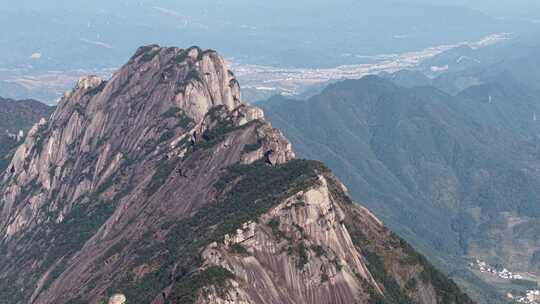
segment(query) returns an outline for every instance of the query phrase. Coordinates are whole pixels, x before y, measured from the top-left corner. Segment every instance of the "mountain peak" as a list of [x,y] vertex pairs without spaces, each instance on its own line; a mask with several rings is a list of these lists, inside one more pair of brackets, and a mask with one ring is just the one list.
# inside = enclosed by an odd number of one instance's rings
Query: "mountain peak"
[[[290,144],[281,134],[263,121],[264,117],[262,110],[242,104],[239,99],[240,93],[239,85],[232,72],[228,71],[223,58],[214,51],[203,51],[196,46],[184,50],[179,48],[164,48],[153,45],[139,48],[133,57],[106,82],[95,76],[85,76],[80,79],[73,90],[63,98],[49,121],[42,120],[31,129],[25,143],[18,148],[4,177],[4,181],[34,181],[49,191],[59,191],[63,186],[55,171],[65,168],[61,172],[71,179],[80,174],[76,170],[84,171],[83,183],[79,193],[69,193],[69,199],[58,197],[53,198],[58,202],[74,204],[83,196],[95,190],[122,166],[127,156],[148,160],[165,154],[168,159],[180,159],[192,150],[224,139],[221,132],[244,128],[254,132],[251,136],[256,136],[257,148],[235,161],[247,163],[262,159],[273,165],[283,163],[295,157]],[[40,210],[32,210],[15,222],[7,223],[7,216],[0,218],[0,223],[4,223],[8,238],[27,225],[32,225]],[[20,207],[16,198],[23,190],[19,185],[15,185],[7,195],[6,204],[2,211],[5,216]],[[51,198],[49,194],[38,199],[42,202]],[[248,127],[249,122],[259,122]]]
[[123,108],[129,104],[133,105],[139,100],[145,99],[145,108],[151,108],[155,114],[160,114],[172,107],[177,107],[181,109],[191,118],[197,122],[201,121],[210,108],[222,104],[229,109],[234,109],[240,105],[240,90],[238,82],[235,78],[233,73],[228,70],[224,58],[212,50],[203,50],[196,46],[185,49],[174,47],[161,47],[157,45],[150,45],[139,48],[126,64],[114,73],[110,80],[102,81],[98,76],[85,76],[79,80],[74,90],[65,94],[58,107],[63,110],[73,100],[79,101],[77,107],[88,106],[95,108]]
[[341,183],[321,163],[296,159],[288,139],[264,120],[262,110],[241,103],[238,83],[217,53],[193,47],[185,50],[152,45],[142,48],[106,82],[92,76],[82,79],[71,93],[65,96],[49,121],[37,125],[18,150],[0,184],[0,297],[11,303],[59,304],[76,303],[146,303],[201,304],[234,303],[256,304],[331,303],[341,304],[374,301],[381,303],[472,303],[452,282],[439,277],[436,284],[427,278],[436,273],[431,266],[386,229],[368,212],[352,203]]

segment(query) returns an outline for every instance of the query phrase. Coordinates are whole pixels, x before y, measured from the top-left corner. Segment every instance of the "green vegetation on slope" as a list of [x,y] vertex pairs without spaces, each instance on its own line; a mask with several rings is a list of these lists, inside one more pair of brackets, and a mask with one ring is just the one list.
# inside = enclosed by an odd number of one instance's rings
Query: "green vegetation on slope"
[[[536,94],[503,76],[495,83],[471,87],[457,96],[452,96],[430,87],[403,88],[383,79],[372,76],[357,80],[348,80],[328,86],[322,93],[307,100],[293,100],[277,97],[261,104],[269,120],[286,134],[300,157],[320,160],[327,164],[349,188],[354,199],[362,203],[376,214],[393,230],[410,242],[440,268],[458,278],[460,283],[480,289],[487,288],[467,268],[466,257],[482,257],[516,271],[534,268],[534,260],[518,258],[524,252],[533,252],[540,244],[534,233],[535,220],[540,218],[537,202],[540,197],[540,175],[536,169],[540,163],[538,153],[540,125],[534,118],[540,111]],[[486,290],[478,299],[490,304],[503,300],[503,296]],[[508,224],[519,219],[525,223],[514,227]]]
[[204,207],[191,217],[166,225],[162,228],[168,235],[164,242],[143,246],[135,253],[141,263],[149,262],[154,252],[165,252],[153,260],[158,261],[159,269],[145,275],[141,280],[135,281],[130,276],[117,284],[111,291],[122,291],[130,301],[137,303],[146,303],[152,300],[159,291],[172,284],[173,290],[169,300],[173,303],[193,303],[198,290],[219,281],[221,286],[223,280],[214,278],[211,274],[217,274],[222,278],[230,278],[229,274],[222,269],[206,270],[202,272],[196,270],[202,265],[200,250],[215,241],[222,241],[225,234],[234,232],[245,222],[255,220],[285,198],[318,182],[317,174],[328,171],[321,163],[302,160],[294,160],[283,165],[271,166],[261,161],[251,165],[234,165],[215,184],[215,189],[220,193],[219,200]]
[[463,293],[455,283],[445,275],[434,267],[424,256],[418,253],[406,242],[393,233],[389,233],[390,240],[387,244],[385,248],[379,248],[375,245],[373,240],[369,240],[361,230],[356,227],[355,222],[359,221],[353,214],[353,220],[346,225],[350,232],[354,244],[362,252],[368,263],[368,267],[375,280],[381,284],[385,292],[383,297],[371,289],[371,303],[376,304],[414,304],[415,302],[408,295],[411,290],[412,286],[417,285],[417,278],[413,277],[403,286],[399,285],[391,273],[393,268],[384,263],[396,257],[394,256],[385,260],[385,255],[394,255],[398,252],[402,252],[404,257],[400,263],[404,263],[413,267],[420,267],[421,271],[417,276],[425,284],[433,286],[438,297],[438,303],[449,304],[470,304],[474,303],[467,295]]

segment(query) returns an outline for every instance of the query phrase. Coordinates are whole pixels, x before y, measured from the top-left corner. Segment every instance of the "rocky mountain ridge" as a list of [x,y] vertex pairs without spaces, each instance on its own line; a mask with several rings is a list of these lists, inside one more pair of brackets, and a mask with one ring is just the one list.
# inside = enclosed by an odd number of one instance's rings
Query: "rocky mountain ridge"
[[217,52],[192,47],[187,49],[152,46],[141,47],[130,60],[106,82],[94,77],[83,77],[72,92],[67,92],[49,121],[43,121],[32,128],[25,141],[17,150],[0,183],[0,303],[9,303],[154,303],[473,303],[455,285],[404,242],[385,228],[369,211],[352,203],[345,188],[321,163],[296,159],[289,141],[266,121],[261,110],[241,103],[239,85]]

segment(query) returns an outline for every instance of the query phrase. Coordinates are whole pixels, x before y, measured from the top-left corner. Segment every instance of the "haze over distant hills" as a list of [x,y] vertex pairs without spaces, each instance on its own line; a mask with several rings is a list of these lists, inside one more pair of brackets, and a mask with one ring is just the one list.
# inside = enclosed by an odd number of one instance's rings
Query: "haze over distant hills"
[[[9,61],[27,63],[31,53],[41,52],[44,60],[33,62],[38,66],[57,68],[78,63],[81,68],[119,65],[135,45],[151,41],[167,45],[179,40],[185,40],[199,44],[211,41],[225,51],[226,55],[246,62],[267,65],[302,67],[332,66],[362,62],[362,58],[344,57],[347,53],[368,56],[418,50],[426,47],[477,39],[486,35],[510,30],[506,24],[480,12],[461,7],[445,7],[390,1],[355,1],[351,0],[325,1],[290,1],[278,0],[273,2],[236,0],[230,1],[198,1],[194,3],[180,3],[173,1],[94,1],[81,5],[75,2],[55,3],[54,8],[34,0],[15,4],[3,9],[3,23],[19,29],[2,38],[3,42],[12,42],[11,47],[2,47],[4,54],[10,54]],[[84,49],[90,49],[100,52],[89,58],[79,56]],[[40,20],[41,28],[29,28],[28,20]],[[25,35],[24,44],[14,42],[18,35]],[[138,35],[125,35],[131,31],[136,31]],[[71,26],[71,30],[65,32],[65,26]],[[72,49],[62,47],[71,43]]]
[[533,23],[540,21],[539,17],[540,15],[540,3],[535,0],[455,0],[451,1],[447,0],[412,0],[412,2],[439,5],[445,4],[446,5],[456,5],[465,6],[470,8],[479,10],[498,18],[515,19],[519,19]]
[[[353,197],[364,202],[389,225],[442,265],[457,279],[470,288],[471,294],[486,303],[501,301],[508,292],[525,294],[516,282],[479,272],[476,265],[476,259],[519,273],[535,287],[540,280],[538,229],[540,190],[540,127],[538,119],[540,114],[540,98],[537,47],[523,43],[503,44],[477,50],[462,48],[451,50],[427,62],[423,69],[406,71],[340,82],[330,85],[320,93],[306,100],[293,100],[282,97],[275,97],[261,103],[270,121],[285,132],[297,148],[300,156],[325,161],[350,188]],[[434,63],[448,65],[447,69],[433,73],[431,68]],[[467,55],[474,60],[457,65],[455,60]],[[422,72],[432,73],[431,79]]]
[[[45,4],[41,1],[27,0],[14,3],[0,9],[0,26],[17,30],[7,31],[0,38],[0,89],[6,96],[16,98],[32,97],[55,103],[83,74],[97,74],[107,77],[129,57],[131,50],[142,44],[158,43],[171,46],[181,41],[203,45],[213,45],[221,50],[230,61],[244,65],[253,64],[278,68],[334,68],[341,65],[379,62],[381,55],[397,54],[466,41],[476,41],[488,35],[503,32],[516,32],[532,26],[526,22],[497,19],[482,12],[465,7],[390,1],[356,1],[350,0],[328,1],[247,1],[243,0],[223,1],[198,1],[191,3],[164,0],[128,1],[55,1],[55,5]],[[39,28],[32,25],[39,22]]]

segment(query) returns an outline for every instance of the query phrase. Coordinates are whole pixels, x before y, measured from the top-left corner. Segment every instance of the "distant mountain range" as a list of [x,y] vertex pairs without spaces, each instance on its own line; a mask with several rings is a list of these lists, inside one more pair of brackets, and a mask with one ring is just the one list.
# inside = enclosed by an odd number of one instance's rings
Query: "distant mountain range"
[[431,85],[451,94],[456,94],[470,86],[490,82],[496,82],[503,83],[511,78],[515,81],[534,89],[540,90],[540,60],[537,55],[540,51],[537,39],[538,33],[526,34],[515,37],[506,42],[484,48],[474,49],[465,46],[450,50],[423,62],[418,70],[432,77]]
[[[538,205],[540,198],[540,111],[539,92],[504,73],[478,85],[473,85],[453,96],[431,86],[432,81],[418,72],[403,72],[383,78],[371,76],[358,80],[348,80],[330,85],[321,93],[306,100],[292,100],[282,97],[275,97],[261,104],[269,120],[290,138],[300,156],[321,160],[328,164],[345,183],[356,200],[363,202],[390,226],[435,260],[457,279],[465,284],[476,298],[491,303],[502,296],[496,296],[472,273],[467,261],[480,259],[524,273],[529,272],[535,275],[533,281],[540,277],[540,242],[533,231],[539,231],[540,215]],[[508,285],[501,286],[494,284],[501,295],[509,292]],[[393,81],[412,87],[408,88],[396,85]]]

